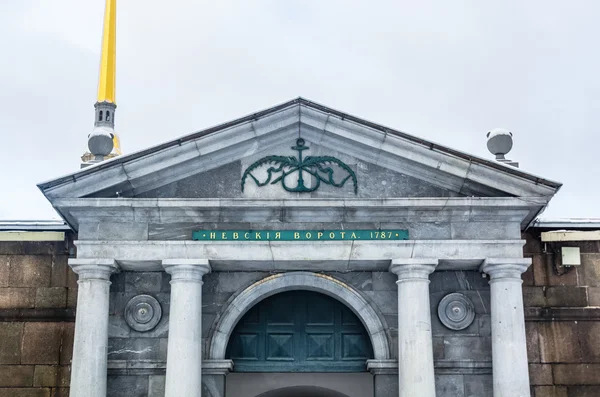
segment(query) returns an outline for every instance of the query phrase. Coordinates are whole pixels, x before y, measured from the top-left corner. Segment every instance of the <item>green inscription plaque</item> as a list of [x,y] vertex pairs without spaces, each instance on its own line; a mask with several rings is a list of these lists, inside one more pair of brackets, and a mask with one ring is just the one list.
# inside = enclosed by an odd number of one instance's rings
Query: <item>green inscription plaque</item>
[[409,237],[408,230],[396,229],[391,230],[202,230],[193,232],[192,239],[200,241],[328,241],[351,240],[408,240]]

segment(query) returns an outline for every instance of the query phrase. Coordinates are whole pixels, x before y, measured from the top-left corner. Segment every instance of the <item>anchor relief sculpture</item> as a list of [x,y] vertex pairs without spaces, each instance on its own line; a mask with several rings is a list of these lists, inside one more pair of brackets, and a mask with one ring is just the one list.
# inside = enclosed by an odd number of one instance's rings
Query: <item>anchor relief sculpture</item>
[[[245,171],[240,184],[243,192],[246,180],[249,176],[260,187],[281,182],[284,189],[289,192],[297,192],[304,193],[316,191],[322,182],[329,185],[339,188],[343,187],[348,180],[352,180],[354,187],[354,193],[357,194],[357,179],[355,173],[350,167],[340,160],[334,157],[328,156],[309,156],[303,158],[302,152],[309,149],[305,144],[304,138],[297,138],[296,145],[291,148],[298,152],[298,157],[290,156],[267,156],[260,159],[249,166]],[[267,179],[262,182],[252,173],[264,166],[269,166],[266,171],[267,173]],[[337,183],[334,178],[334,170],[332,164],[343,170],[347,175]],[[291,187],[286,184],[286,177],[296,172],[298,176],[296,187]],[[306,187],[303,173],[307,173],[313,177],[314,183],[311,187]]]

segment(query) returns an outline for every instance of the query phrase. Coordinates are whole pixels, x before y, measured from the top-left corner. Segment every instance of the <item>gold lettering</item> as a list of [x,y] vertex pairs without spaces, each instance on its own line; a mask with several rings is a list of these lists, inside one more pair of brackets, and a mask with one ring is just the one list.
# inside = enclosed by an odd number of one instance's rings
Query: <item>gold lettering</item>
[[310,239],[312,238],[312,234],[310,232],[306,232],[305,237],[307,238],[305,239]]
[[260,232],[256,232],[255,235],[256,240],[260,240],[261,239],[261,235]]
[[223,240],[227,240],[226,232],[222,232],[222,236],[221,236]]
[[239,234],[238,232],[234,232],[233,235],[234,240],[237,240],[239,238]]
[[281,234],[280,232],[276,232],[275,237],[276,240],[280,239],[281,235]]
[[318,239],[321,239],[322,235],[323,237],[323,232],[318,232],[317,237],[318,235]]
[[335,238],[335,234],[334,232],[330,232],[329,237],[330,239],[334,239]]
[[298,232],[294,232],[294,239],[296,240],[300,238],[300,233]]
[[244,234],[244,239],[249,240],[250,238],[250,234],[251,233],[247,232]]
[[357,239],[357,237],[355,233],[353,232],[352,231],[351,238],[352,239]]
[[215,232],[211,232],[210,235],[210,239],[212,240],[216,239],[216,234]]
[[345,237],[346,232],[342,232],[344,231],[340,232],[342,239],[346,238]]

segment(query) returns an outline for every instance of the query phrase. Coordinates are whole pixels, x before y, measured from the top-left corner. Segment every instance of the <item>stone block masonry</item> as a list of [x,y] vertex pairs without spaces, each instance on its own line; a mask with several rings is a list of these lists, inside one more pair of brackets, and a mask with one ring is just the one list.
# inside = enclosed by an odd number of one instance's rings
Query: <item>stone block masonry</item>
[[596,242],[569,242],[569,246],[580,247],[582,263],[580,267],[564,268],[557,257],[555,247],[543,244],[534,230],[524,234],[527,243],[524,249],[524,255],[532,258],[533,265],[524,275],[523,289],[526,319],[529,368],[532,392],[532,397],[585,397],[600,396],[600,306],[596,291],[600,282],[600,244]]
[[67,396],[70,379],[70,369],[74,331],[74,310],[76,302],[77,288],[76,278],[67,264],[66,242],[20,242],[0,242],[0,397],[52,397]]

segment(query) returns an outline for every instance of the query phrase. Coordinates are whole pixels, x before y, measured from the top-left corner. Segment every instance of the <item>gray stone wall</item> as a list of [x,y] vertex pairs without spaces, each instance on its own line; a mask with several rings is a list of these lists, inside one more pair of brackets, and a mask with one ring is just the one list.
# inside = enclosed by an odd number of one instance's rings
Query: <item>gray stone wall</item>
[[[163,272],[123,272],[112,277],[110,304],[109,357],[109,397],[138,396],[162,397],[165,373],[169,310],[170,276]],[[486,280],[476,271],[435,272],[431,277],[430,289],[434,351],[438,397],[480,397],[491,396],[491,354],[489,300],[489,288]],[[386,326],[392,357],[397,359],[397,314],[398,310],[396,276],[388,272],[329,272],[327,274],[346,283],[361,293],[376,311]],[[206,355],[208,339],[218,317],[239,292],[271,274],[267,272],[213,272],[204,276],[203,297],[203,323],[204,351]],[[453,331],[443,326],[437,317],[437,306],[441,298],[450,292],[463,292],[474,303],[476,314],[474,322],[465,330]],[[161,304],[163,315],[155,329],[147,332],[136,332],[127,325],[124,316],[125,306],[130,299],[139,294],[147,294],[156,298]],[[397,375],[379,378],[378,388],[387,392],[382,397],[397,393]]]
[[[224,198],[249,197],[272,198],[290,198],[290,193],[286,192],[279,184],[260,187],[249,177],[246,181],[244,192],[241,188],[241,178],[246,168],[264,156],[270,155],[297,156],[297,152],[290,149],[296,142],[290,141],[271,149],[257,153],[206,172],[199,173],[146,192],[135,197],[142,198]],[[380,166],[357,159],[342,152],[329,149],[307,141],[310,150],[304,152],[302,156],[333,156],[347,164],[354,172],[358,181],[358,192],[354,194],[353,183],[349,180],[341,189],[321,183],[319,189],[311,193],[303,193],[302,197],[324,198],[333,197],[360,198],[415,197],[454,197],[458,194],[410,176],[405,175]],[[336,165],[331,165],[334,171],[334,179],[337,183],[348,175]],[[256,170],[252,173],[263,183],[267,178],[266,166]],[[296,187],[297,175],[292,174],[286,180],[290,187]],[[305,184],[311,186],[311,177],[305,173]]]
[[48,242],[18,241],[1,241],[0,246],[0,396],[37,397],[68,396],[74,332],[74,309],[76,304],[77,292],[76,276],[67,265],[68,254],[66,241]]

